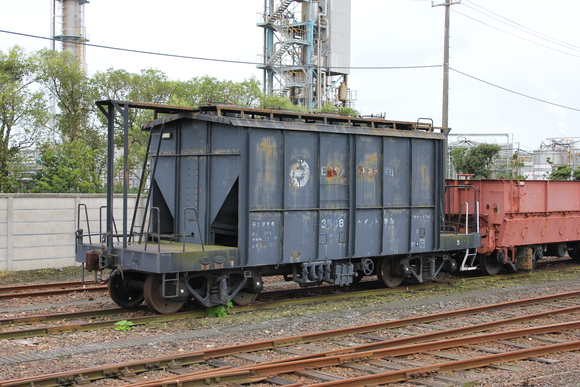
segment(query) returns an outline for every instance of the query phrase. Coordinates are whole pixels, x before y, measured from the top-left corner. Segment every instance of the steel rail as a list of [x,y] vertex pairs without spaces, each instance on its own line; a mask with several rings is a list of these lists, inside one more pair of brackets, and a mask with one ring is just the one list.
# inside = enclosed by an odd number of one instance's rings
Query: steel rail
[[[68,282],[33,284],[10,286],[0,287],[0,301],[16,298],[39,297],[65,294],[73,292],[89,291],[102,292],[107,291],[107,287],[99,284],[93,281],[71,281]],[[414,284],[410,286],[401,286],[397,288],[390,288],[386,289],[382,288],[373,290],[382,294],[389,292],[405,291],[409,288],[418,289],[424,289],[446,285],[451,285],[463,281],[475,281],[488,278],[516,278],[530,276],[529,272],[516,273],[500,274],[492,277],[482,276],[471,278],[465,278],[449,279],[439,282],[435,282],[423,284]],[[315,288],[300,288],[289,290],[280,290],[261,293],[258,298],[274,297],[278,294],[283,294],[290,291],[294,293],[304,293],[320,291],[326,291],[344,288],[337,285],[328,285]],[[565,263],[567,267],[575,267],[580,265],[569,259],[553,261],[539,261],[538,265],[549,266],[555,264]],[[61,288],[65,286],[74,286],[71,288],[58,289],[50,291],[28,291],[33,289],[52,288]],[[540,271],[555,271],[562,270],[562,267],[548,267]],[[355,292],[347,292],[341,297],[346,297]],[[342,295],[336,295],[338,299]]]
[[102,317],[110,317],[115,315],[128,314],[134,312],[139,312],[149,310],[144,306],[134,310],[130,310],[119,308],[112,308],[92,310],[72,312],[67,312],[51,314],[26,316],[20,317],[13,317],[2,319],[0,319],[0,326],[6,326],[21,325],[39,323],[54,321],[61,321],[74,319]]
[[[294,357],[295,360],[306,360],[330,356],[340,353],[353,353],[364,352],[383,349],[385,346],[390,347],[406,345],[418,344],[436,340],[445,339],[461,335],[487,331],[495,328],[527,322],[543,318],[548,318],[552,316],[563,314],[576,313],[580,312],[580,306],[565,308],[544,312],[501,320],[445,330],[395,339],[391,339],[379,342],[350,347],[340,350],[334,350],[312,354]],[[264,364],[276,363],[279,361],[272,361]]]
[[[406,292],[410,290],[416,291],[450,285],[463,281],[478,281],[487,276],[471,278],[447,280],[443,282],[438,282],[399,287],[397,288],[373,288],[365,290],[349,291],[338,294],[326,294],[319,296],[312,296],[306,299],[298,299],[271,301],[264,301],[271,298],[275,299],[289,293],[295,296],[296,294],[316,292],[326,292],[338,289],[344,290],[344,287],[330,285],[322,287],[312,288],[300,288],[288,290],[277,290],[260,293],[255,303],[249,306],[235,307],[232,312],[248,311],[285,305],[304,304],[305,302],[312,303],[316,303],[355,297],[378,296],[389,294],[396,292]],[[100,317],[132,312],[133,311],[120,308],[110,308],[103,310],[94,310],[92,315],[90,311],[76,312],[67,312],[61,313],[30,316],[16,317],[5,319],[0,319],[0,326],[6,325],[27,324],[52,321],[61,321],[82,318]],[[496,276],[493,278],[515,278],[523,276],[529,276],[529,273],[512,273]],[[362,283],[372,287],[377,281]],[[55,284],[57,286],[64,285],[68,284],[68,282]],[[22,285],[24,287],[35,286],[37,285]],[[148,310],[144,307],[137,310]],[[546,270],[559,270],[554,268]],[[1,289],[8,289],[8,287],[0,288]],[[193,313],[189,311],[184,313]],[[29,292],[26,296],[31,295]],[[49,284],[41,284],[44,286]]]
[[104,292],[108,290],[106,286],[97,285],[89,286],[85,285],[84,287],[76,287],[60,289],[40,291],[24,291],[16,293],[6,293],[0,294],[0,301],[5,300],[18,298],[37,297],[43,297],[56,295],[67,294],[73,292],[81,292],[85,291],[98,292]]
[[546,346],[520,350],[468,359],[461,360],[421,367],[417,367],[399,371],[381,373],[362,377],[328,383],[317,383],[310,386],[322,387],[333,386],[352,387],[367,386],[370,384],[377,383],[381,384],[391,382],[406,381],[411,379],[411,375],[427,373],[457,371],[484,367],[513,361],[522,360],[532,357],[541,356],[556,352],[567,352],[580,350],[580,341],[561,343]]
[[[104,321],[68,324],[53,326],[22,329],[0,332],[0,340],[28,338],[68,332],[75,332],[111,328],[118,322],[127,318]],[[457,311],[446,312],[425,317],[416,317],[423,322],[435,321],[439,319],[447,318],[454,315],[459,316],[469,314],[478,313],[482,311],[523,305],[580,296],[580,292],[572,292],[562,294],[545,296],[541,297],[473,308]],[[355,296],[376,295],[376,290],[358,292],[327,296],[329,295],[293,300],[277,301],[232,308],[231,313],[243,312],[293,304],[313,303]],[[134,325],[143,325],[189,318],[197,318],[206,316],[204,311],[189,311],[168,315],[138,316],[130,318]],[[90,312],[81,312],[81,317],[72,312],[65,318],[90,317]],[[58,314],[55,318],[63,320],[65,314]],[[46,316],[43,321],[47,321],[50,317]],[[17,322],[18,318],[8,319]],[[378,327],[386,323],[378,323]],[[10,324],[2,322],[3,325]]]
[[[491,310],[528,305],[543,302],[563,299],[580,296],[580,292],[573,292],[563,294],[546,296],[509,302],[497,305],[491,305],[456,311],[446,312],[435,315],[414,317],[408,319],[385,322],[324,332],[274,339],[227,347],[210,349],[202,352],[194,352],[172,356],[163,357],[75,371],[4,382],[0,381],[0,387],[23,387],[33,385],[37,387],[52,387],[73,382],[91,381],[106,377],[121,376],[123,370],[128,369],[135,373],[145,372],[154,369],[165,368],[170,369],[200,363],[214,358],[263,350],[270,350],[281,347],[318,341],[350,335],[370,332],[382,329],[397,328],[419,323],[431,322],[453,317],[459,317]],[[400,345],[404,343],[420,343],[440,337],[450,337],[452,331],[456,334],[477,332],[471,326],[464,331],[452,330],[432,333],[378,343],[367,344],[360,347],[360,351],[387,347],[392,347],[395,342]],[[497,326],[505,325],[507,321],[514,323],[529,319],[528,315],[489,323],[480,324],[480,329],[490,329],[492,323]],[[551,314],[567,313],[576,306],[538,314],[544,317]],[[308,361],[321,354],[315,354],[291,358],[295,360]],[[355,352],[357,347],[351,347],[343,351]]]
[[[433,342],[393,347],[388,343],[382,343],[385,348],[368,351],[344,353],[343,350],[329,351],[331,355],[322,356],[311,359],[298,359],[292,358],[270,363],[262,363],[228,369],[221,369],[213,372],[203,371],[203,375],[195,372],[157,380],[131,384],[131,387],[175,386],[180,387],[230,383],[250,383],[259,382],[273,376],[300,371],[307,369],[316,369],[330,367],[338,367],[350,362],[361,362],[389,357],[401,356],[460,347],[486,342],[518,338],[534,335],[558,332],[580,328],[580,321],[572,322],[464,337]],[[580,340],[548,346],[526,349],[458,361],[377,374],[343,381],[318,384],[322,386],[359,386],[361,382],[380,381],[381,383],[403,381],[407,380],[409,375],[428,372],[456,370],[481,367],[516,360],[548,354],[555,351],[571,351],[580,349]]]
[[94,281],[85,281],[84,283],[80,281],[64,281],[66,282],[61,282],[34,284],[30,284],[7,286],[0,286],[0,294],[17,291],[22,291],[38,289],[44,289],[66,287],[80,287],[88,285],[99,285]]

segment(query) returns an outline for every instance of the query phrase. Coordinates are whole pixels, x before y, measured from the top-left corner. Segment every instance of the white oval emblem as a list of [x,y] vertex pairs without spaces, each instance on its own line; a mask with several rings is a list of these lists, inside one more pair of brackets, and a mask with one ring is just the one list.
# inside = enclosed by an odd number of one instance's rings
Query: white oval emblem
[[309,179],[310,173],[310,169],[308,163],[302,160],[298,160],[297,162],[293,163],[290,167],[290,182],[293,187],[298,188],[305,186]]

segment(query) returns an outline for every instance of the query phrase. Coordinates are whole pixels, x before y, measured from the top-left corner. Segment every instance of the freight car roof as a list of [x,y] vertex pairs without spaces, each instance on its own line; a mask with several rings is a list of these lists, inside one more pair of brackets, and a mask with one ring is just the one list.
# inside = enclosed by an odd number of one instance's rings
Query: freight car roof
[[430,132],[434,134],[446,134],[450,129],[434,127],[431,119],[420,119],[415,122],[396,121],[379,118],[346,117],[333,114],[320,114],[296,112],[286,110],[246,108],[229,104],[219,104],[196,107],[187,107],[125,101],[106,100],[95,103],[102,109],[104,105],[120,107],[153,110],[157,113],[171,115],[144,124],[144,129],[147,130],[157,125],[183,118],[192,118],[211,121],[224,121],[236,126],[248,126],[253,127],[299,129],[294,124],[306,124],[309,130],[328,131],[328,126],[334,126],[367,129],[387,129],[394,130]]

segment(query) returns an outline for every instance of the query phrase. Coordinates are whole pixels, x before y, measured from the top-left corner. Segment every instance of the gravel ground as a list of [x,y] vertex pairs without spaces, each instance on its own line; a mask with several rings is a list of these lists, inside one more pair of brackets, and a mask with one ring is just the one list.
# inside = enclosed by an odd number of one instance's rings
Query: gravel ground
[[[570,269],[551,275],[539,273],[522,280],[505,280],[493,279],[474,285],[467,281],[451,287],[417,292],[405,291],[389,295],[346,300],[313,305],[286,307],[248,313],[233,314],[225,318],[183,320],[147,326],[137,326],[126,332],[107,330],[71,333],[20,340],[0,342],[0,380],[9,380],[63,371],[182,353],[269,339],[372,323],[467,308],[482,305],[571,291],[580,291],[580,270]],[[576,353],[559,353],[548,356],[561,362],[554,364],[547,364],[534,361],[521,361],[510,364],[518,368],[510,369],[487,368],[473,371],[481,375],[478,386],[580,386],[580,355]],[[0,302],[0,314],[5,317],[46,313],[50,311],[67,311],[80,308],[104,308],[115,307],[106,294],[87,292],[51,298],[38,305],[37,299],[18,299]],[[97,385],[120,385],[125,383],[115,381],[101,381]],[[478,318],[466,317],[465,324],[477,324]],[[420,361],[420,357],[410,356],[408,361]],[[396,386],[411,386],[415,384],[401,383]],[[357,374],[352,371],[344,371],[346,375]],[[490,316],[480,316],[483,321]]]

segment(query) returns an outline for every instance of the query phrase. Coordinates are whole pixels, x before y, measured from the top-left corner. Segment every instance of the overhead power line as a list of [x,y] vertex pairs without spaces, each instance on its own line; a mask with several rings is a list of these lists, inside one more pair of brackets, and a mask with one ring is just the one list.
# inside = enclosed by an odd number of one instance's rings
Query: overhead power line
[[[236,64],[253,65],[257,64],[253,62],[208,58],[171,54],[129,49],[116,47],[83,43],[88,46],[99,48],[143,54],[194,60],[199,60],[221,62]],[[521,93],[492,83],[452,68],[449,69],[453,71],[470,78],[486,84],[520,96],[551,105],[575,111],[580,111],[580,109],[566,106],[555,103]],[[442,67],[442,65],[418,65],[414,66],[362,66],[348,67],[348,69],[369,70],[386,70],[409,69],[417,69]],[[0,33],[4,33],[38,39],[49,40],[56,40],[52,38],[39,36],[11,31],[0,30]]]
[[[580,47],[574,45],[552,37],[516,22],[501,15],[485,8],[477,4],[470,0],[464,0],[463,5],[475,11],[483,14],[486,16],[526,33],[530,34],[539,38],[550,42],[576,51],[580,51]],[[478,8],[486,12],[484,12],[476,9],[469,5],[470,4]]]
[[566,106],[548,101],[538,98],[534,97],[512,90],[492,83],[473,76],[452,68],[451,70],[462,75],[473,79],[486,84],[503,90],[511,93],[519,95],[523,97],[538,101],[544,103],[562,108],[580,112],[580,109]]
[[[69,42],[75,44],[84,45],[90,47],[142,54],[184,59],[207,61],[229,63],[235,64],[252,65],[252,66],[261,65],[261,63],[246,61],[232,60],[212,58],[198,57],[149,51],[140,50],[118,47],[76,42]],[[373,70],[396,69],[406,69],[429,68],[441,67],[441,65],[425,65],[403,66],[362,66],[340,67],[331,67],[334,69],[350,69]],[[5,33],[19,36],[52,41],[59,41],[59,39],[28,34],[4,30],[0,30],[0,33]]]
[[[196,57],[175,54],[171,54],[156,52],[132,49],[115,47],[111,46],[98,45],[89,43],[70,42],[76,44],[80,44],[91,47],[114,50],[135,53],[168,57],[187,59],[199,60],[230,63],[239,64],[256,65],[256,62],[241,61],[221,59]],[[0,30],[1,33],[5,33],[20,36],[38,39],[53,41],[53,40],[60,41],[59,39],[28,34],[16,32],[12,31]]]
[[580,55],[578,55],[568,52],[552,47],[531,40],[518,35],[514,34],[492,25],[488,23],[482,21],[471,16],[469,16],[454,9],[452,11],[464,17],[468,18],[492,28],[507,34],[523,40],[540,46],[552,50],[568,55],[575,57],[580,57]]

